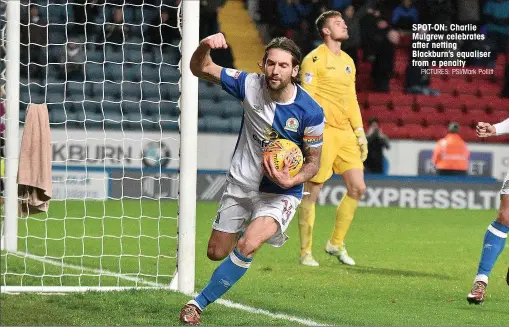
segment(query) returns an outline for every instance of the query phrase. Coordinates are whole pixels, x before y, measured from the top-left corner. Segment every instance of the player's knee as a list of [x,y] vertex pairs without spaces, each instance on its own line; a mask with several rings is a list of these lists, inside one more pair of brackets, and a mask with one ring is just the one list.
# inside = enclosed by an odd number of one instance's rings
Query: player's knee
[[500,210],[497,219],[497,221],[502,224],[506,226],[509,226],[509,208],[505,208]]
[[365,184],[360,184],[356,185],[351,185],[347,190],[348,196],[354,199],[359,200],[360,200],[366,191],[366,187]]
[[238,241],[237,246],[237,250],[243,255],[247,257],[250,257],[260,248],[261,244],[259,241],[245,238],[246,237],[243,237]]
[[209,245],[207,249],[207,256],[210,260],[217,261],[223,260],[228,255],[230,251],[221,247],[212,245],[209,244]]

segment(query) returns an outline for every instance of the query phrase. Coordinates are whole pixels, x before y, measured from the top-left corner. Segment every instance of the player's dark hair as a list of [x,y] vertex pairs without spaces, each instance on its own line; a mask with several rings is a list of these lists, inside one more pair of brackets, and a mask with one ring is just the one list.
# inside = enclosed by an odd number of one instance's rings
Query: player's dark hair
[[[290,53],[292,56],[292,68],[300,65],[302,58],[302,54],[300,49],[293,40],[285,37],[276,37],[267,44],[265,48],[265,53],[263,59],[263,65],[265,65],[268,55],[269,50],[274,49],[280,49]],[[299,74],[297,74],[297,77],[292,77],[292,82],[297,83],[298,81]],[[300,66],[299,69],[300,71]]]
[[295,43],[294,41],[288,38],[284,37],[276,37],[269,42],[265,48],[265,53],[263,59],[263,63],[265,64],[270,49],[280,49],[289,52],[292,56],[292,65],[295,66],[300,65],[302,59],[302,55],[299,47]]
[[334,17],[342,17],[341,13],[339,11],[331,10],[329,11],[324,12],[315,20],[315,25],[321,38],[323,39],[324,37],[322,30],[324,27],[328,19]]

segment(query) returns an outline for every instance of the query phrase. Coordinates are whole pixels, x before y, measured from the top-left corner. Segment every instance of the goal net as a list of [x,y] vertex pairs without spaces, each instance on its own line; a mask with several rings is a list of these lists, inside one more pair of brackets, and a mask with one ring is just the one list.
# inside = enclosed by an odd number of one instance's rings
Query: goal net
[[[2,83],[6,83],[4,99],[7,107],[5,195],[2,217],[1,284],[3,291],[53,291],[155,287],[169,287],[178,269],[188,269],[184,280],[188,285],[180,290],[190,292],[194,286],[194,248],[188,249],[183,262],[177,259],[189,242],[178,241],[181,225],[188,226],[184,233],[194,244],[193,218],[193,194],[183,199],[178,187],[186,175],[192,176],[193,162],[192,154],[185,173],[181,169],[183,151],[192,152],[193,135],[189,135],[190,149],[182,149],[180,133],[190,132],[196,134],[195,122],[180,116],[180,108],[186,105],[181,85],[188,79],[187,104],[193,105],[192,90],[198,83],[184,75],[193,41],[183,44],[182,5],[179,0],[31,0],[13,1],[2,0],[0,21],[2,32]],[[47,212],[22,214],[18,209],[18,199],[13,199],[20,141],[29,104],[46,104],[49,114],[52,156],[52,198]],[[19,59],[19,82],[13,84],[17,71],[9,66],[15,64]],[[192,26],[188,36],[197,40],[197,27]],[[192,216],[179,222],[179,212]],[[19,56],[13,44],[19,36]],[[15,6],[19,6],[20,18],[16,18]]]

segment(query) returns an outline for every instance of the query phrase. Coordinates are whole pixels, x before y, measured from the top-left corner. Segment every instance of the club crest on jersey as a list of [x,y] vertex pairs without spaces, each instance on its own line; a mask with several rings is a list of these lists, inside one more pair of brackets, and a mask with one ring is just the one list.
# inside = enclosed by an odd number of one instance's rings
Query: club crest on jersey
[[299,123],[297,119],[292,117],[287,120],[284,129],[295,132],[297,132],[299,125]]
[[311,83],[312,80],[314,76],[314,74],[307,72],[306,72],[304,76],[304,82],[307,83]]
[[313,63],[317,61],[318,59],[318,57],[317,56],[313,56],[312,59]]
[[350,66],[346,66],[345,68],[345,72],[348,74],[351,74],[352,70]]
[[234,79],[238,79],[241,73],[241,71],[229,68],[227,68],[225,72],[226,72],[227,75],[234,78]]

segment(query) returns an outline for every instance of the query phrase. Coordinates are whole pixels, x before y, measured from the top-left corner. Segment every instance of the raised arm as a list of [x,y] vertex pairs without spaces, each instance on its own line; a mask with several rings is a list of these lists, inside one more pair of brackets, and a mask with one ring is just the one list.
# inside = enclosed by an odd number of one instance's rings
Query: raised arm
[[210,81],[216,84],[220,84],[220,80],[222,67],[214,63],[210,55],[210,50],[213,49],[228,48],[224,35],[221,33],[216,33],[218,34],[211,35],[202,40],[200,44],[193,54],[190,64],[191,73],[199,78]]

